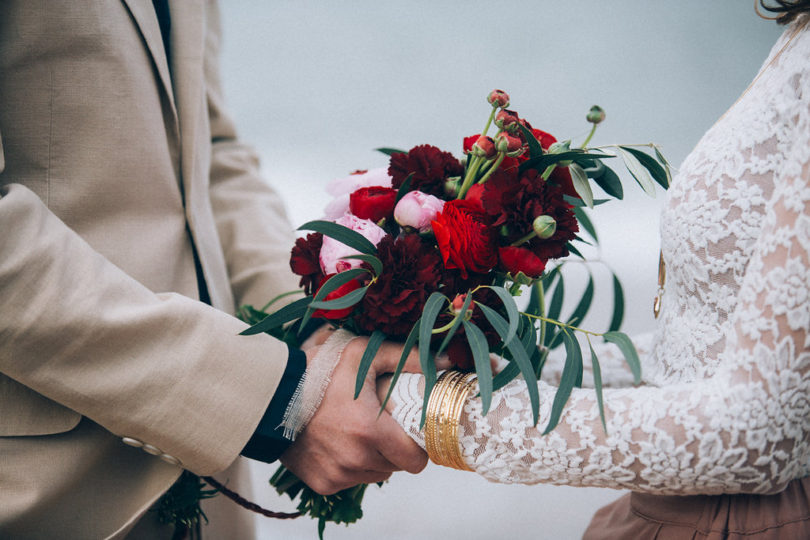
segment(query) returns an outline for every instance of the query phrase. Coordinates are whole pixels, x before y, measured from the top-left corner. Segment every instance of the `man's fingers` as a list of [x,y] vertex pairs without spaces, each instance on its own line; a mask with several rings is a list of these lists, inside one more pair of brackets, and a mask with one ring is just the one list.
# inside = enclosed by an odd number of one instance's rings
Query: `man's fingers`
[[427,464],[427,454],[411,439],[388,413],[383,412],[377,420],[377,447],[384,457],[400,469],[416,474],[424,469]]

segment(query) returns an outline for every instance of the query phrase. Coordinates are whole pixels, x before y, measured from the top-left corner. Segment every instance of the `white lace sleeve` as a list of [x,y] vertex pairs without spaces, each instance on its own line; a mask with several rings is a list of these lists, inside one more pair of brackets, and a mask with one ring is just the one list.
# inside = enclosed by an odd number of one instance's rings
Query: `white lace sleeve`
[[[667,386],[604,390],[608,434],[602,428],[593,390],[575,389],[558,426],[550,435],[542,436],[556,388],[540,381],[541,408],[538,427],[532,427],[529,400],[522,380],[516,380],[494,395],[490,414],[482,416],[480,399],[470,399],[463,412],[461,442],[465,459],[480,475],[497,482],[530,484],[544,482],[582,486],[601,486],[671,494],[752,492],[765,493],[778,491],[795,477],[807,475],[810,426],[810,187],[810,164],[789,172],[778,184],[739,294],[740,301],[733,313],[724,351],[720,355],[720,368],[711,377]],[[417,440],[421,398],[418,377],[407,377],[396,395],[395,417]]]
[[[662,244],[668,267],[667,291],[660,320],[644,368],[644,384],[634,388],[604,388],[607,434],[602,427],[593,389],[575,388],[556,429],[543,437],[556,389],[552,369],[540,384],[540,420],[533,428],[529,401],[523,380],[515,380],[494,395],[490,412],[483,418],[480,399],[470,399],[463,410],[460,440],[465,461],[479,474],[495,482],[546,483],[621,488],[665,494],[773,493],[781,490],[790,480],[810,475],[810,91],[810,26],[788,28],[749,92],[706,135],[682,167],[669,193],[670,199],[662,220]],[[418,442],[422,436],[418,429],[422,401],[419,377],[404,376],[394,397],[393,415]]]

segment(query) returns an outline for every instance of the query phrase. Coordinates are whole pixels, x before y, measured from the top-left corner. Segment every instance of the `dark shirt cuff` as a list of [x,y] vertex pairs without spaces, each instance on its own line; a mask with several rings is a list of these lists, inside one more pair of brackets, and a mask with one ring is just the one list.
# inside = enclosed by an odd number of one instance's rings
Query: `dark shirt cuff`
[[303,376],[306,368],[306,354],[298,349],[290,348],[286,367],[275,393],[268,406],[254,433],[241,453],[242,456],[268,463],[277,460],[280,456],[293,441],[283,436],[283,427],[280,426],[289,403]]

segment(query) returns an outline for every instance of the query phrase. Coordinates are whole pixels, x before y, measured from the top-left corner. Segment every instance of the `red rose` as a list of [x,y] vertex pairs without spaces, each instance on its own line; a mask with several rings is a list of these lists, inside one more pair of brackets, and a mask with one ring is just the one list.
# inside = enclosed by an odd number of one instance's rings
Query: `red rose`
[[364,187],[353,192],[350,196],[350,212],[360,219],[368,219],[377,224],[381,219],[392,217],[397,195],[397,190],[392,188],[376,186]]
[[[355,308],[357,304],[345,308],[328,310],[320,309],[316,309],[311,316],[314,318],[323,318],[333,320],[343,319],[349,316]],[[361,287],[360,281],[353,279],[327,294],[323,300],[328,301],[338,299],[355,290]],[[331,274],[324,279],[323,284],[330,278],[337,274]]]
[[468,278],[468,272],[485,273],[492,269],[497,263],[496,245],[494,235],[481,205],[474,201],[462,200],[454,200],[446,203],[443,210],[432,223],[434,233],[446,268],[459,270],[463,278]]
[[324,278],[319,261],[319,254],[322,246],[323,236],[321,233],[310,233],[304,238],[298,238],[291,252],[290,265],[292,271],[296,274],[302,276],[299,285],[304,288],[306,294],[312,294],[315,285],[320,283]]
[[540,276],[545,269],[545,262],[529,249],[509,246],[499,248],[499,256],[502,267],[514,277],[520,272],[531,278],[536,278]]

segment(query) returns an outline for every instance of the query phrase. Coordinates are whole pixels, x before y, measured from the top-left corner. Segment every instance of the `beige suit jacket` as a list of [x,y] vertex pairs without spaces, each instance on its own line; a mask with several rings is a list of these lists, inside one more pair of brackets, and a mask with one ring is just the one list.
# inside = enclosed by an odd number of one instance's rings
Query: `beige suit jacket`
[[[259,304],[297,286],[287,264],[292,238],[279,197],[259,179],[255,155],[237,140],[232,123],[224,114],[216,60],[220,43],[216,10],[203,0],[172,0],[169,63],[151,0],[5,0],[0,3],[0,538],[101,538],[120,534],[175,481],[182,467],[203,475],[224,469],[237,457],[269,403],[286,364],[287,346],[267,336],[238,337],[244,325],[230,315],[241,302]],[[197,248],[213,307],[199,303],[192,245]]]

